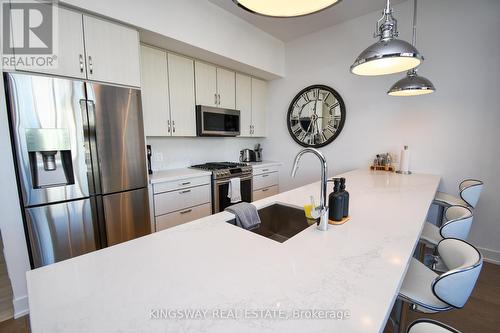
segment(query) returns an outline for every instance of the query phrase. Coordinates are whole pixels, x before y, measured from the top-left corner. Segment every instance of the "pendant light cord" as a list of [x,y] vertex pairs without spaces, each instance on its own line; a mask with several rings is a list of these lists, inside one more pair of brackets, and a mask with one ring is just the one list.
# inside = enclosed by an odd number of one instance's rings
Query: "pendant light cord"
[[413,26],[413,33],[412,44],[415,48],[416,47],[417,31],[417,0],[414,0]]

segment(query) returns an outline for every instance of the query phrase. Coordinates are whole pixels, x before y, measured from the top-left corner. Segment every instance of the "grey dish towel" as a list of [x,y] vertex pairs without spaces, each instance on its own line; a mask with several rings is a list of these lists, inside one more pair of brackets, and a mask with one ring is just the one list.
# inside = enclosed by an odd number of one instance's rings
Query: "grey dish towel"
[[257,228],[260,226],[261,222],[258,212],[255,206],[249,203],[243,202],[227,207],[225,210],[232,213],[236,216],[236,225],[247,230],[252,230]]

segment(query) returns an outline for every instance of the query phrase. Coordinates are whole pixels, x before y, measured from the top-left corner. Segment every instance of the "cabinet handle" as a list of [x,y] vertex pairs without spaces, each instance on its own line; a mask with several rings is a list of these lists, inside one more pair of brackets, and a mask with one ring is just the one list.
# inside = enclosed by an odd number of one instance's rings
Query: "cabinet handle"
[[192,191],[190,190],[183,190],[185,191],[180,191],[179,194],[184,194],[189,193]]
[[219,93],[218,95],[218,103],[219,107],[221,103],[221,98]]
[[81,54],[79,54],[80,70],[81,74],[82,72],[83,74],[84,70],[83,55]]
[[193,210],[191,209],[187,209],[189,210],[181,211],[180,214],[186,214],[191,212]]
[[183,182],[185,183],[181,183],[178,185],[183,186],[191,184],[191,182]]
[[218,104],[217,93],[215,93],[214,96],[214,104],[217,105]]
[[87,57],[89,58],[89,70],[90,74],[93,74],[93,67],[92,58],[91,56]]
[[262,178],[268,177],[269,175],[267,173],[266,175],[262,175]]
[[170,120],[167,121],[168,127],[168,133],[172,132],[171,131],[171,129]]
[[174,134],[176,132],[175,125],[175,121],[172,121],[173,131]]
[[270,189],[268,188],[264,188],[266,189],[262,189],[262,192],[266,192]]
[[268,169],[263,169],[262,172],[266,172],[270,170]]

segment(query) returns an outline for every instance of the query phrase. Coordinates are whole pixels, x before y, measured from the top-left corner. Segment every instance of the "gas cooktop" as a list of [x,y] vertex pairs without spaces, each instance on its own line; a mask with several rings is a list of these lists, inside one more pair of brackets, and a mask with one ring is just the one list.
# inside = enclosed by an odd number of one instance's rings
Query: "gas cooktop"
[[225,169],[234,168],[247,166],[248,165],[244,163],[228,162],[210,162],[208,163],[190,166],[193,168],[211,171]]
[[238,177],[242,175],[251,174],[252,172],[252,167],[246,163],[228,162],[211,162],[203,164],[194,165],[190,168],[200,169],[210,171],[212,171],[213,178],[218,179],[216,178]]

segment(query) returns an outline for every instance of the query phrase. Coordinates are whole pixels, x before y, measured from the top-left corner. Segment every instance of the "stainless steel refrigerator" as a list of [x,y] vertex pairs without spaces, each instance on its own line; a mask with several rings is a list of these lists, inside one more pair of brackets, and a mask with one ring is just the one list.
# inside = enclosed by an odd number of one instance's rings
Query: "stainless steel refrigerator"
[[150,225],[146,162],[140,90],[81,81],[18,73],[4,73],[6,86],[12,142],[14,148],[20,198],[24,215],[24,223],[32,265],[36,268],[73,257],[150,233]]

